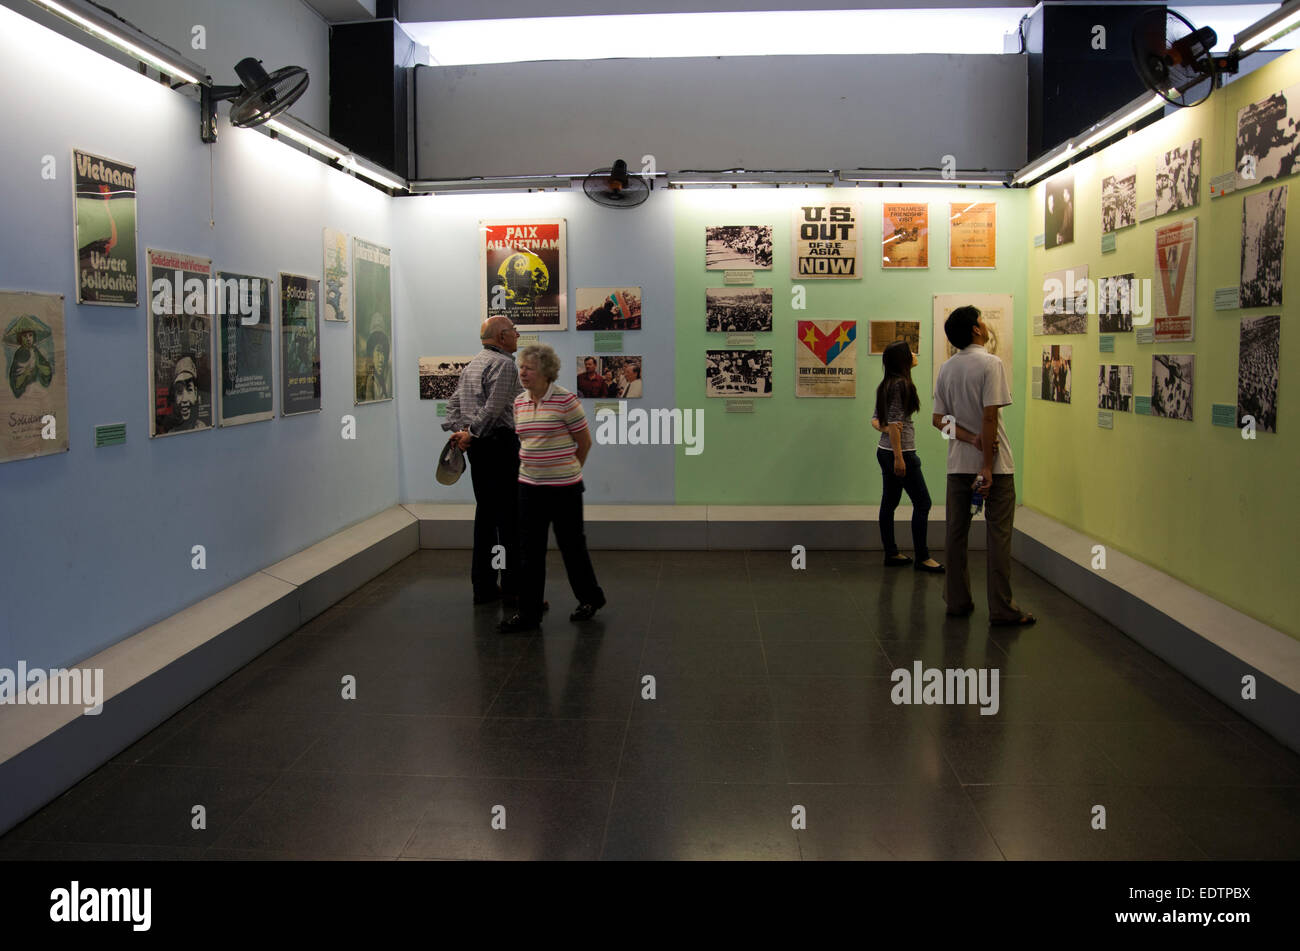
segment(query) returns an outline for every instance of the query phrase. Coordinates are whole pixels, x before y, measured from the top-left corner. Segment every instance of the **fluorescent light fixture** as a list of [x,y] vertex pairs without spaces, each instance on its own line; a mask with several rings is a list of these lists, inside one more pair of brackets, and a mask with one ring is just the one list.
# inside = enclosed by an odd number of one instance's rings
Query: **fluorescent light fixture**
[[1162,108],[1167,104],[1165,99],[1156,93],[1149,93],[1146,97],[1142,97],[1094,125],[1091,130],[1084,130],[1083,137],[1076,145],[1078,150],[1083,150],[1116,133],[1142,118]]
[[805,171],[779,172],[772,171],[752,172],[742,170],[735,172],[725,172],[677,173],[668,175],[668,184],[673,187],[692,185],[709,186],[757,185],[764,186],[795,185],[832,186],[836,178],[832,172]]
[[936,177],[927,173],[887,170],[855,170],[837,172],[840,182],[859,184],[905,184],[951,186],[973,185],[988,186],[1003,186],[1007,184],[1007,178],[1005,173],[999,176],[995,173],[983,172],[957,172],[954,178]]
[[1245,29],[1235,37],[1231,49],[1242,55],[1254,52],[1266,46],[1270,42],[1300,25],[1300,0],[1289,0],[1276,10]]
[[926,53],[1003,55],[1003,34],[1017,30],[1024,5],[968,9],[905,9],[718,12],[545,17],[403,23],[403,29],[419,43],[428,47],[432,64],[443,66],[468,65],[539,60],[587,60],[595,58],[651,58],[779,55],[848,55]]
[[164,74],[198,85],[206,75],[204,69],[176,55],[145,34],[110,19],[92,5],[72,0],[30,0],[33,4],[65,19],[107,43],[156,68]]
[[455,180],[418,180],[410,182],[410,192],[424,194],[444,192],[485,192],[519,190],[570,189],[575,179],[585,178],[585,175],[565,175],[550,176],[483,178]]
[[1028,184],[1041,177],[1067,161],[1081,150],[1068,140],[1023,168],[1012,177],[1011,185]]
[[336,161],[353,172],[387,188],[405,190],[409,187],[406,182],[369,160],[350,152],[341,144],[329,138],[293,116],[282,115],[258,127],[276,132]]

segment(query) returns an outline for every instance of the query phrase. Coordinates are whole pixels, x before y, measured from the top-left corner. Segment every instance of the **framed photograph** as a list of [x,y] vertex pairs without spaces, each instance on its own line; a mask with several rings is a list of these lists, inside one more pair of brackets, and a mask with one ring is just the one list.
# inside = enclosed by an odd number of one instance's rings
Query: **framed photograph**
[[706,355],[706,397],[721,397],[740,398],[745,397],[764,398],[772,396],[772,350],[707,350]]
[[729,270],[733,269],[772,270],[773,250],[773,227],[769,225],[727,225],[723,226],[707,226],[705,230],[705,270]]
[[1044,246],[1049,249],[1074,242],[1074,197],[1075,193],[1073,172],[1061,173],[1048,180],[1045,187],[1044,210]]
[[576,288],[575,329],[587,331],[641,330],[642,296],[641,287],[600,287],[596,288]]

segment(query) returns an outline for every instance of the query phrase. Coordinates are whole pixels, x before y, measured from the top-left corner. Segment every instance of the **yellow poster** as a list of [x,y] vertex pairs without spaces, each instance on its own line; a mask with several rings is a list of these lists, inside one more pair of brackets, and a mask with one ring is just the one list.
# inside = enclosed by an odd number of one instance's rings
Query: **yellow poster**
[[57,295],[17,292],[0,292],[0,320],[6,376],[0,401],[5,427],[0,447],[0,463],[69,451],[69,432],[63,296]]
[[996,202],[976,203],[950,203],[949,268],[996,268]]
[[928,203],[885,203],[883,207],[882,266],[886,268],[928,268]]

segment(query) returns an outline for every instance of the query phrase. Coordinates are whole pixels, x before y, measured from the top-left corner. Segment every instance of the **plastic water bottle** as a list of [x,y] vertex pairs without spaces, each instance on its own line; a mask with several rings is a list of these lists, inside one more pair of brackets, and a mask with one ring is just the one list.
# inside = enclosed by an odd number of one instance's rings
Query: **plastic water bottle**
[[984,503],[984,497],[982,480],[978,476],[972,485],[973,493],[971,501],[971,512],[972,516],[979,515],[982,511]]

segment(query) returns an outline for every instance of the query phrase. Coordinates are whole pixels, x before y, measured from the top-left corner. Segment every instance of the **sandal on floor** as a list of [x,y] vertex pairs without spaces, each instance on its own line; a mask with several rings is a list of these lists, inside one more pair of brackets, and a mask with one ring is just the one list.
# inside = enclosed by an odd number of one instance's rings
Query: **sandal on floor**
[[940,574],[945,573],[945,568],[941,563],[937,563],[933,566],[924,564],[922,561],[915,564],[915,570],[921,572],[935,573]]
[[909,556],[900,554],[892,556],[887,556],[883,563],[888,567],[901,567],[912,563],[913,559]]

